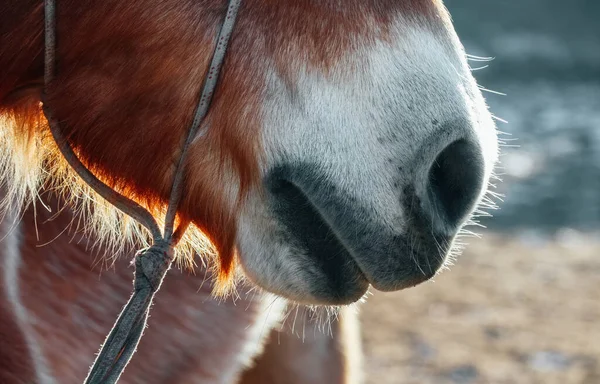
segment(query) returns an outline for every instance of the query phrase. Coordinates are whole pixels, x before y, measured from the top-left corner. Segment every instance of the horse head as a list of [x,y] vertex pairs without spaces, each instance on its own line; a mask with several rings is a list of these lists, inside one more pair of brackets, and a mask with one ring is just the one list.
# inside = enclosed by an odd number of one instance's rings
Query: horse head
[[[213,259],[222,281],[230,280],[238,268],[258,287],[301,303],[339,305],[359,301],[370,285],[383,292],[403,289],[428,280],[446,265],[457,237],[485,195],[498,153],[495,125],[471,72],[447,11],[439,0],[404,0],[288,1],[244,0],[210,109],[186,161],[184,193],[177,215],[192,222],[217,250],[219,257]],[[59,120],[70,145],[93,172],[109,185],[157,213],[164,212],[180,152],[209,63],[226,1],[66,1],[57,2],[57,75],[45,99]],[[25,185],[33,191],[51,178],[60,179],[71,191],[76,185],[57,153],[40,110],[43,38],[41,33],[42,7],[37,1],[13,2],[0,12],[7,21],[0,29],[0,67],[7,69],[0,77],[0,106],[6,119],[2,141],[7,158],[3,171],[10,190]],[[96,208],[116,228],[108,232],[121,234],[113,215]],[[13,192],[9,197],[36,194]]]

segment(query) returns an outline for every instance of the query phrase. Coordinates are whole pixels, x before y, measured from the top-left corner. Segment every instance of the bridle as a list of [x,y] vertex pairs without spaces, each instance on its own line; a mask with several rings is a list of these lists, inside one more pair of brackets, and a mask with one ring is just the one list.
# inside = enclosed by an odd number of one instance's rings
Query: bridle
[[59,124],[45,100],[55,74],[56,34],[55,0],[45,0],[45,61],[43,103],[43,111],[48,121],[51,133],[60,151],[73,170],[97,193],[117,208],[137,221],[149,230],[153,240],[152,245],[136,254],[135,260],[134,291],[127,304],[119,316],[103,345],[85,381],[87,384],[116,383],[135,351],[144,330],[152,301],[173,261],[174,249],[189,225],[189,221],[183,219],[175,229],[178,206],[183,192],[184,167],[186,156],[192,142],[203,134],[199,129],[209,109],[239,8],[242,0],[229,0],[227,11],[219,32],[209,69],[204,81],[201,95],[177,165],[167,209],[164,228],[162,232],[152,214],[136,202],[114,190],[95,176],[79,159],[62,133]]

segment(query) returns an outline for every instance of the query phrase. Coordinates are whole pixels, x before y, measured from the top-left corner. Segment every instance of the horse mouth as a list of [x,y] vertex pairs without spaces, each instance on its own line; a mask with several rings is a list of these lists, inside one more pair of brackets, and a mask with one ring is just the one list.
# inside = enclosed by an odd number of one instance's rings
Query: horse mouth
[[273,197],[271,205],[271,209],[284,228],[283,235],[285,241],[305,256],[304,262],[310,265],[310,269],[318,271],[307,283],[310,288],[312,296],[328,305],[339,305],[353,303],[360,299],[366,292],[369,286],[369,281],[347,247],[315,206],[303,192],[294,183],[284,180],[278,180],[269,182],[269,191]]
[[[382,226],[370,212],[359,207],[357,203],[338,192],[332,192],[336,188],[322,188],[318,191],[300,187],[297,182],[279,175],[266,180],[266,186],[270,196],[270,211],[281,225],[280,239],[297,252],[295,257],[301,258],[305,271],[314,271],[302,274],[311,295],[319,302],[334,305],[351,303],[360,299],[371,285],[379,291],[396,291],[415,286],[434,277],[445,262],[447,253],[451,246],[453,237],[442,234],[431,234],[427,218],[420,215],[413,215],[410,228],[401,233],[394,233]],[[412,212],[416,211],[410,207],[405,207]]]

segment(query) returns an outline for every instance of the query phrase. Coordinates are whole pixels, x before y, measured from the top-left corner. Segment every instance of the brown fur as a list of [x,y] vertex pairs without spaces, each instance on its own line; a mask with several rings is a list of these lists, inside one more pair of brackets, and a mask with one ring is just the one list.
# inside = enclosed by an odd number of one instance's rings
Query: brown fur
[[18,321],[14,318],[13,311],[6,295],[2,294],[0,297],[0,317],[1,321],[0,330],[0,382],[5,383],[31,383],[35,382],[35,374],[25,338],[19,327]]

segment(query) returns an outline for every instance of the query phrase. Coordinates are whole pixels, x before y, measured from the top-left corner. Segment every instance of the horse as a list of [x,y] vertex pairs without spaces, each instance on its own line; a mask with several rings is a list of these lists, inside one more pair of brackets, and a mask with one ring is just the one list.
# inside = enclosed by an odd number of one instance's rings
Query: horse
[[[363,300],[369,288],[391,292],[424,283],[446,268],[461,247],[457,239],[479,211],[490,204],[486,196],[499,153],[495,125],[472,73],[447,11],[440,0],[405,0],[289,1],[245,0],[242,4],[208,115],[186,158],[182,201],[177,208],[178,221],[192,223],[175,255],[182,268],[192,269],[199,260],[212,283],[196,292],[203,279],[172,270],[157,298],[147,333],[123,378],[123,382],[232,382],[260,377],[288,377],[297,370],[297,382],[348,382],[360,380],[356,320],[346,306]],[[69,144],[83,163],[102,181],[162,218],[165,212],[179,156],[227,4],[223,0],[85,1],[62,0],[57,3],[57,74],[44,90],[43,2],[39,0],[8,0],[0,4],[0,122],[3,232],[2,362],[0,372],[7,382],[75,382],[83,378],[90,357],[109,326],[104,317],[119,312],[132,277],[122,257],[133,245],[148,244],[149,234],[92,191],[69,167],[53,139],[41,106],[51,108]],[[332,323],[334,337],[299,343],[288,339],[289,353],[276,353],[278,344],[267,338],[283,317],[292,318],[286,304],[341,308],[341,321]],[[218,305],[220,297],[235,295],[247,287],[255,293],[241,305]],[[88,248],[107,255],[113,270],[99,275]],[[258,355],[255,371],[242,373]]]

